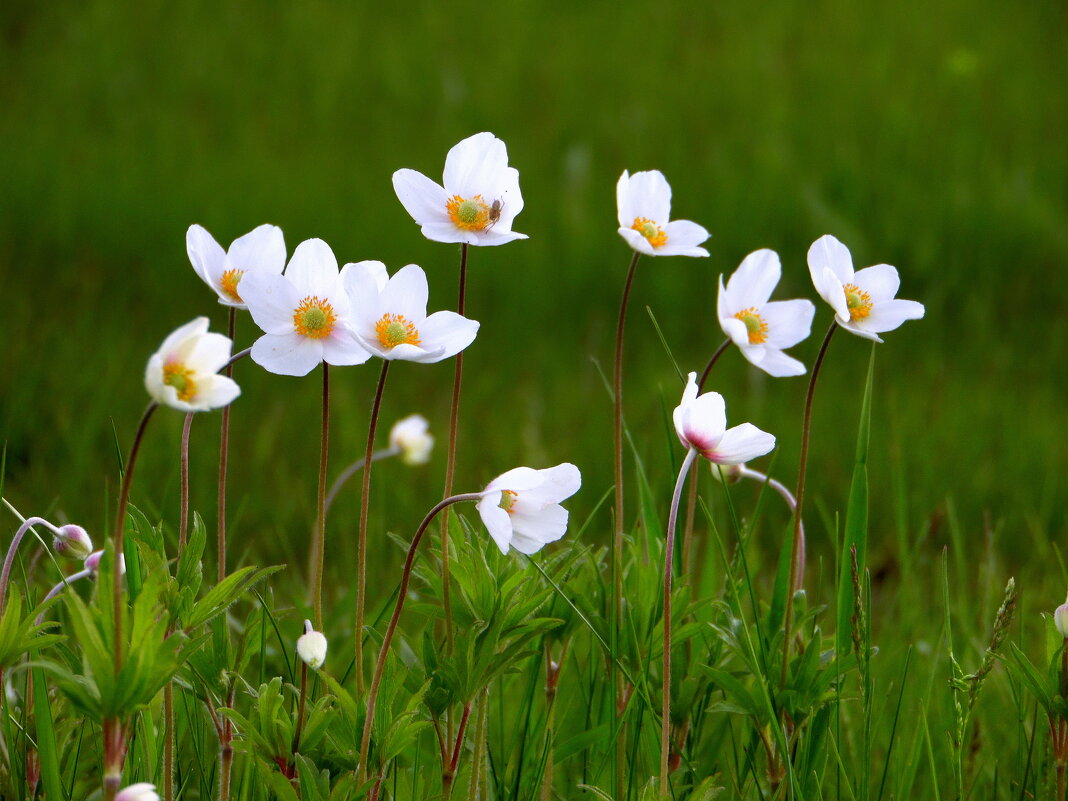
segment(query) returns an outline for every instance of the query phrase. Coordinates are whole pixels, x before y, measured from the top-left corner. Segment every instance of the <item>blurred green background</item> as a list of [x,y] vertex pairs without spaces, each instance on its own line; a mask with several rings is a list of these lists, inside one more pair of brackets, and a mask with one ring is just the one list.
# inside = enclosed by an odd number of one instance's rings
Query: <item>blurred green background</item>
[[[282,226],[289,251],[304,238],[322,237],[342,262],[381,258],[392,270],[415,261],[431,276],[431,309],[454,307],[458,247],[425,241],[396,199],[389,180],[394,169],[411,166],[438,180],[449,146],[484,129],[505,139],[527,203],[514,226],[530,240],[472,252],[468,313],[483,325],[467,356],[457,489],[471,490],[516,464],[578,463],[586,486],[571,508],[584,519],[611,482],[611,404],[597,367],[610,374],[615,316],[630,253],[616,232],[614,185],[621,170],[662,169],[674,188],[673,216],[697,220],[713,232],[710,259],[642,259],[629,316],[625,394],[628,419],[652,482],[666,500],[679,450],[664,423],[681,387],[644,307],[651,307],[682,370],[699,369],[722,340],[714,314],[716,280],[755,248],[772,247],[782,255],[785,276],[775,297],[815,297],[804,260],[810,242],[832,232],[851,248],[857,267],[888,261],[902,272],[902,296],[925,302],[928,316],[888,335],[877,353],[871,541],[874,561],[888,558],[895,536],[930,555],[948,539],[941,520],[954,513],[970,543],[997,526],[1013,563],[1065,532],[1068,327],[1068,13],[1060,2],[740,3],[511,2],[507,3],[141,2],[7,0],[0,8],[0,291],[3,301],[0,437],[7,442],[7,495],[27,514],[51,512],[87,524],[100,540],[116,483],[115,428],[125,450],[144,406],[143,365],[169,330],[202,313],[224,329],[225,311],[188,265],[183,239],[189,223],[200,222],[224,244],[264,221]],[[234,559],[302,562],[312,521],[318,452],[319,379],[272,376],[247,361],[236,372],[245,393],[234,407],[231,511]],[[810,491],[825,520],[844,507],[869,345],[843,334],[834,341],[817,396]],[[730,351],[708,385],[724,393],[732,422],[751,421],[780,437],[773,472],[793,484],[805,378],[770,380]],[[375,471],[373,530],[407,534],[441,492],[442,447],[426,469],[385,463]],[[445,444],[452,367],[400,364],[391,373],[382,425],[419,410]],[[133,501],[174,523],[180,414],[164,410],[150,432]],[[377,366],[335,370],[333,468],[361,454]],[[194,504],[213,525],[218,414],[194,422]],[[354,555],[356,485],[329,524],[335,576],[344,582]],[[831,313],[820,301],[813,337],[792,351],[810,366]],[[827,530],[812,522],[814,556],[829,554]],[[611,525],[605,507],[587,536],[604,537]],[[242,316],[237,346],[251,344],[255,327]]]

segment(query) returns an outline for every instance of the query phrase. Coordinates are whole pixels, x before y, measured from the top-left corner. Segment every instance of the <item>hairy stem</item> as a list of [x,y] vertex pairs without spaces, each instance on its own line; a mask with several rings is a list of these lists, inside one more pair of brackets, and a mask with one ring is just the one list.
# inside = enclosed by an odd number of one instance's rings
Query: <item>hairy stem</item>
[[326,508],[326,490],[329,444],[329,366],[325,360],[322,364],[322,394],[321,439],[319,474],[317,493],[317,509],[316,528],[312,551],[314,560],[312,581],[313,591],[312,605],[315,630],[323,631],[322,590],[325,550]]

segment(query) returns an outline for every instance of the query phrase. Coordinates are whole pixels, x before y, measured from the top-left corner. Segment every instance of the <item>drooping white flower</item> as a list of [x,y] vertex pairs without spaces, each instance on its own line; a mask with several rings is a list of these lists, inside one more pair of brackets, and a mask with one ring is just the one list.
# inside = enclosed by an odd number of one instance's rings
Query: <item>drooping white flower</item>
[[658,256],[680,255],[698,257],[708,257],[708,251],[699,246],[711,236],[705,228],[689,220],[669,221],[671,204],[671,188],[662,173],[656,170],[639,172],[631,175],[625,170],[617,183],[617,208],[620,234],[633,249],[645,255]]
[[327,640],[323,634],[311,628],[310,622],[306,621],[304,634],[298,638],[296,645],[297,654],[303,662],[313,669],[317,669],[324,664],[327,652],[328,644]]
[[177,329],[166,338],[157,352],[150,357],[145,374],[145,386],[151,397],[157,402],[185,412],[198,412],[226,406],[240,394],[240,388],[231,378],[215,374],[230,360],[232,341],[224,335],[208,332],[208,317],[199,317]]
[[[104,554],[104,550],[99,550],[92,553],[85,559],[84,564],[85,568],[95,573],[99,571],[100,562]],[[125,575],[126,569],[124,554],[120,554],[119,563],[121,573]]]
[[422,415],[413,414],[396,422],[390,430],[389,438],[390,448],[400,452],[402,460],[406,465],[417,465],[424,464],[429,461],[435,438],[429,433],[429,423]]
[[487,131],[466,138],[449,150],[445,163],[442,186],[416,170],[400,169],[393,174],[393,184],[397,195],[408,214],[420,225],[423,235],[433,241],[485,246],[498,245],[528,236],[510,230],[514,219],[523,208],[517,170],[508,166],[507,150],[504,142]]
[[559,504],[579,490],[582,478],[577,467],[569,463],[563,463],[554,467],[538,470],[527,467],[515,468],[499,476],[488,484],[477,504],[477,509],[488,531],[503,554],[511,547],[526,555],[536,553],[546,544],[559,540],[567,530],[568,512]]
[[762,249],[747,255],[725,286],[720,275],[717,308],[721,328],[739,348],[746,359],[755,366],[775,377],[800,375],[806,371],[803,363],[783,353],[783,349],[799,343],[809,335],[815,310],[814,304],[804,299],[769,302],[770,297],[781,276],[779,255],[772,250]]
[[855,334],[878,342],[884,341],[877,334],[896,329],[906,320],[923,318],[925,311],[924,306],[916,301],[895,298],[900,282],[896,268],[886,264],[880,264],[854,272],[850,251],[832,235],[825,235],[812,244],[808,252],[808,263],[813,283],[818,293],[834,308],[838,325]]
[[115,797],[115,801],[160,801],[160,797],[157,793],[154,785],[147,783],[138,783],[129,786],[120,791]]
[[673,412],[673,419],[677,435],[684,446],[695,448],[700,455],[717,464],[736,464],[767,454],[775,447],[775,437],[748,423],[726,429],[725,403],[721,395],[715,392],[706,392],[699,396],[696,381],[696,373],[690,372],[680,404]]
[[56,552],[71,559],[85,559],[93,552],[93,543],[88,533],[83,527],[73,524],[67,524],[54,529],[53,547]]
[[259,272],[280,275],[285,265],[286,253],[283,234],[277,226],[265,224],[234,240],[226,252],[202,226],[194,224],[188,229],[186,237],[188,257],[194,269],[204,282],[215,291],[221,304],[238,308],[247,308],[239,290],[239,285],[246,273]]
[[367,361],[371,356],[354,337],[348,321],[349,301],[335,257],[329,246],[321,239],[310,239],[297,246],[283,275],[260,273],[247,274],[242,281],[242,295],[255,322],[265,333],[252,345],[251,358],[270,372],[283,375],[304,376],[325,360],[330,365],[355,365]]
[[382,286],[367,269],[349,269],[345,275],[345,285],[351,304],[351,326],[356,339],[368,351],[386,360],[400,359],[426,363],[437,362],[453,356],[471,344],[477,333],[480,324],[451,311],[439,311],[427,317],[428,283],[424,272],[418,265],[410,264],[400,269]]

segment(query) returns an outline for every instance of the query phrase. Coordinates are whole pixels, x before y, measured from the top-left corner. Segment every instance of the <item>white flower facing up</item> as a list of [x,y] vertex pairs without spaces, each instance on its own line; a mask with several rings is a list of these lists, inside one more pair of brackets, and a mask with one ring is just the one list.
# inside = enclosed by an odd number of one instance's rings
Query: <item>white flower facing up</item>
[[115,797],[115,801],[160,801],[160,797],[157,793],[154,785],[147,783],[138,783],[129,786],[120,791]]
[[663,256],[680,255],[696,257],[708,257],[708,251],[699,246],[711,236],[705,228],[689,220],[669,221],[671,204],[671,188],[662,173],[656,170],[639,172],[631,175],[625,170],[617,183],[617,208],[620,234],[634,251],[651,256]]
[[825,235],[812,244],[808,252],[808,263],[813,283],[818,293],[833,307],[838,325],[855,334],[879,342],[883,341],[878,334],[896,329],[906,320],[923,318],[925,311],[924,306],[916,301],[895,299],[899,286],[899,276],[895,267],[885,264],[868,267],[855,272],[849,250],[833,236]]
[[486,131],[465,139],[453,147],[446,156],[442,186],[415,170],[401,169],[393,174],[394,190],[405,209],[420,226],[424,236],[433,241],[484,246],[498,245],[528,236],[510,230],[514,220],[523,207],[517,170],[508,166],[507,150],[504,142]]
[[538,552],[544,545],[559,540],[567,530],[568,512],[559,504],[577,492],[581,485],[581,476],[577,467],[568,462],[554,467],[540,470],[524,467],[515,468],[497,477],[487,485],[476,507],[488,531],[502,553],[507,553],[510,547],[528,555]]
[[239,285],[246,273],[259,272],[279,275],[285,266],[286,252],[282,230],[276,226],[264,224],[233,241],[228,250],[224,251],[212,236],[201,225],[191,225],[186,236],[188,257],[194,269],[203,281],[217,293],[220,304],[243,309],[247,307],[239,290]]
[[296,648],[298,655],[304,663],[313,669],[317,669],[324,664],[327,652],[328,644],[327,640],[323,634],[312,629],[310,622],[306,622],[306,631],[297,641]]
[[402,461],[408,465],[417,465],[424,464],[429,461],[435,438],[430,434],[428,421],[421,415],[413,414],[396,422],[391,429],[389,436],[390,447],[401,454]]
[[166,338],[157,352],[150,357],[145,374],[145,386],[150,396],[157,402],[185,412],[204,411],[228,405],[240,394],[240,388],[231,378],[216,374],[230,360],[232,341],[224,335],[208,332],[209,322],[207,317],[199,317],[174,331]]
[[349,298],[343,287],[342,273],[329,246],[320,239],[310,239],[297,246],[283,275],[252,273],[245,276],[241,284],[242,295],[255,322],[265,333],[252,345],[251,358],[270,372],[283,375],[304,376],[324,361],[332,365],[355,365],[367,361],[371,356],[355,338],[348,324]]
[[726,429],[725,403],[721,395],[715,392],[707,392],[699,396],[696,383],[696,373],[691,372],[680,403],[673,412],[673,419],[677,435],[684,446],[694,448],[702,456],[717,464],[738,464],[769,453],[775,446],[775,437],[748,423]]
[[749,254],[730,278],[725,286],[720,275],[717,308],[720,325],[724,332],[739,348],[748,361],[770,375],[779,377],[799,375],[805,373],[805,366],[799,361],[783,353],[783,349],[797,344],[809,336],[815,311],[814,303],[804,299],[768,302],[781,276],[781,265],[778,255],[773,250],[763,249]]
[[388,360],[398,359],[426,363],[438,362],[455,355],[472,343],[480,324],[451,311],[440,311],[427,316],[428,285],[424,271],[417,265],[411,264],[400,269],[382,285],[379,274],[365,262],[346,271],[344,279],[351,305],[351,325],[357,341],[372,354]]

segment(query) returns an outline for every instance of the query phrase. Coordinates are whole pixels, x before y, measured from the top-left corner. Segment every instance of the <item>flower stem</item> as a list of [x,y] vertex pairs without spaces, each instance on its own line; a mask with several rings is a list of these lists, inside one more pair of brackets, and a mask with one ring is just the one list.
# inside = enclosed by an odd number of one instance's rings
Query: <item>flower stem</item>
[[121,567],[125,546],[125,519],[136,461],[147,425],[158,406],[157,402],[151,402],[144,411],[138,426],[125,466],[114,526],[113,545],[111,557],[113,581],[114,653],[114,672],[118,676],[122,663],[122,585],[123,571]]
[[452,496],[441,501],[429,512],[417,528],[406,557],[394,610],[384,635],[368,694],[367,709],[361,743],[359,763],[361,776],[367,777],[366,764],[377,696],[384,671],[385,663],[403,608],[418,546],[429,525],[438,513],[455,503],[480,500],[481,493],[469,493]]
[[481,692],[481,698],[478,703],[474,749],[468,792],[468,801],[478,801],[484,771],[488,720],[489,692],[488,687]]
[[[622,624],[624,511],[622,378],[624,331],[628,302],[640,254],[635,251],[629,266],[620,305],[616,336],[613,382],[614,420],[614,487],[615,491],[613,547],[611,569],[613,580],[613,596],[611,636],[611,650],[614,657],[617,653],[620,628]],[[625,708],[626,691],[622,676],[618,674],[613,657],[611,669],[616,690],[616,713],[618,734],[615,755],[615,779],[614,796],[621,799],[623,792],[623,765],[625,757],[625,731],[620,720]]]
[[[752,479],[761,483],[765,483],[781,497],[787,505],[793,515],[797,511],[797,503],[795,497],[785,485],[761,472],[754,470],[743,465],[739,477]],[[803,578],[806,559],[806,547],[803,521],[798,523],[797,534],[801,542],[799,547],[800,559],[794,590],[797,591],[803,588]]]
[[[230,419],[231,410],[229,404],[222,409],[221,418],[217,518],[217,546],[218,558],[217,581],[221,583],[226,576],[226,496]],[[234,363],[249,354],[252,349],[247,349],[231,357],[225,366],[224,373],[226,377],[232,377]],[[236,326],[236,307],[231,307],[229,311],[228,324],[228,336],[233,342]]]
[[27,531],[36,525],[42,525],[56,532],[55,527],[43,518],[32,517],[23,521],[16,533],[8,550],[0,576],[0,617],[6,608],[8,586],[15,556],[18,548]]
[[[328,512],[341,489],[364,465],[364,458],[362,457],[352,463],[336,478],[326,496],[326,511]],[[373,452],[371,461],[374,462],[397,455],[402,451],[398,448],[390,447]]]
[[326,505],[326,489],[329,443],[329,366],[325,360],[322,364],[322,406],[320,458],[317,497],[317,512],[315,536],[313,542],[313,571],[312,582],[313,592],[312,602],[315,630],[323,631],[322,589],[325,549]]
[[705,384],[714,366],[720,357],[728,348],[731,343],[731,339],[727,338],[720,345],[710,358],[697,383],[698,394],[702,393]]
[[296,758],[299,748],[305,716],[308,678],[308,665],[301,659],[301,680],[297,722],[292,747],[293,763],[296,764]]
[[[451,495],[454,482],[458,429],[458,418],[462,381],[464,353],[461,351],[456,355],[454,380],[450,419],[449,441],[447,455],[445,486],[443,492],[443,498]],[[453,627],[451,606],[448,513],[441,519],[442,578],[443,589],[442,595],[446,637],[446,654],[452,653],[453,635]],[[457,314],[465,316],[468,249],[468,244],[464,242],[461,246],[461,255],[459,275]]]
[[382,367],[371,412],[365,453],[361,497],[358,550],[357,604],[355,634],[355,666],[357,697],[362,696],[364,688],[363,659],[363,638],[366,586],[366,546],[371,475],[371,469],[375,436],[382,398],[390,364],[390,360],[383,360]]
[[[174,801],[174,781],[176,737],[174,727],[174,692],[173,681],[168,681],[164,689],[164,716],[165,726],[163,783],[164,801]],[[187,541],[189,508],[189,444],[191,424],[195,413],[191,412],[186,415],[183,427],[180,451],[180,478],[181,482],[180,521],[177,554],[180,561]]]
[[785,687],[787,676],[791,646],[792,630],[793,600],[797,587],[803,586],[804,540],[802,529],[802,516],[811,423],[811,414],[815,388],[821,366],[833,335],[839,326],[833,321],[825,336],[813,367],[807,392],[804,412],[796,498],[792,551],[788,586],[790,590],[787,594],[784,619],[783,658],[781,676],[781,686]]
[[681,466],[672,498],[667,526],[664,562],[663,663],[662,669],[663,679],[660,780],[660,794],[664,797],[668,796],[670,741],[671,643],[672,580],[675,532],[680,501],[686,478],[697,455],[697,449],[690,447]]
[[178,556],[180,557],[187,541],[188,527],[190,490],[189,489],[189,443],[191,426],[195,413],[191,412],[186,415],[182,432],[180,451],[180,483],[181,487],[180,502],[180,520],[178,546]]

